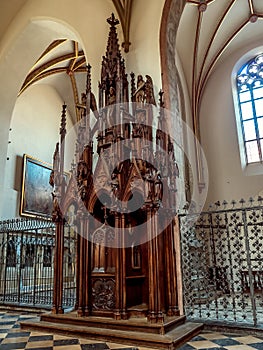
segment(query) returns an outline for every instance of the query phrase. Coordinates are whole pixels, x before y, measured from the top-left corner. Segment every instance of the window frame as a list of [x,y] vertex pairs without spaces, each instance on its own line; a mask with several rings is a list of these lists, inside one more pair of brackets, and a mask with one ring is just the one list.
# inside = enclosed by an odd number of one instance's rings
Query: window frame
[[[257,65],[255,61],[259,58],[263,59],[263,52],[261,55],[257,55],[245,63],[241,68],[237,74],[236,79],[239,108],[240,119],[243,137],[246,160],[247,165],[250,164],[261,162],[263,161],[263,155],[262,148],[263,136],[260,137],[259,125],[258,121],[263,118],[263,113],[258,116],[257,113],[257,101],[263,101],[263,94],[257,98],[255,95],[255,91],[260,88],[263,89],[263,77],[259,77],[248,72],[249,67]],[[247,145],[252,143],[256,143],[258,160],[250,160],[248,152]],[[248,102],[251,108],[252,115],[247,118],[245,118],[242,108]],[[247,138],[247,133],[248,129],[245,125],[250,122],[252,122],[253,126],[253,130],[255,134],[255,137]],[[247,75],[246,81],[242,84],[238,82],[242,79],[237,78]],[[250,97],[241,101],[242,93],[247,93]],[[256,84],[261,81],[261,85],[257,87]],[[251,81],[250,85],[245,82],[250,80]],[[242,91],[242,85],[247,87]],[[261,65],[263,66],[263,62]]]
[[[263,145],[261,145],[262,155],[261,160],[254,162],[247,162],[247,154],[245,146],[245,138],[243,125],[239,93],[237,85],[237,76],[247,64],[258,56],[263,54],[263,46],[254,49],[246,53],[236,62],[232,71],[232,78],[231,76],[232,84],[232,90],[234,106],[234,111],[236,119],[236,125],[239,150],[240,155],[241,167],[245,175],[259,175],[263,174]],[[256,118],[255,111],[253,109],[253,117],[247,120],[253,120]],[[257,127],[256,132],[256,136],[259,136]],[[254,99],[252,99],[254,108]],[[253,91],[252,90],[247,91]],[[263,137],[260,138],[263,139]]]

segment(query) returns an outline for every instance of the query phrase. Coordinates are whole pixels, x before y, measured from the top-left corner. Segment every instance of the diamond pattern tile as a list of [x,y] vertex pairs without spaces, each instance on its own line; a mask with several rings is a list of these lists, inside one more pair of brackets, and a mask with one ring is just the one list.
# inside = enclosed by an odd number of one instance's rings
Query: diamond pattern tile
[[[0,350],[30,349],[33,350],[103,350],[111,349],[124,350],[145,350],[150,349],[145,347],[138,347],[106,342],[102,342],[86,339],[79,339],[56,334],[48,334],[37,332],[31,332],[20,329],[19,322],[26,319],[33,318],[38,318],[38,316],[33,314],[12,312],[11,311],[5,312],[0,311]],[[242,334],[223,334],[216,332],[210,332],[204,331],[193,338],[187,343],[180,347],[178,350],[192,350],[196,349],[203,350],[263,350],[263,333],[262,337]]]

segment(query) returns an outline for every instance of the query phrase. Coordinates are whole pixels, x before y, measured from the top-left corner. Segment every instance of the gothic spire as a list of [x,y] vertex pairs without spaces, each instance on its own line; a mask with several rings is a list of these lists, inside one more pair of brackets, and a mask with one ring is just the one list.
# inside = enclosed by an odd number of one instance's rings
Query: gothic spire
[[110,30],[108,40],[106,53],[106,57],[109,59],[113,59],[117,57],[121,57],[121,55],[119,47],[118,38],[117,34],[116,27],[119,23],[119,20],[115,18],[114,14],[112,13],[111,17],[107,19],[107,21],[110,25]]
[[110,29],[108,39],[106,51],[105,56],[103,56],[102,64],[101,77],[101,87],[105,90],[107,94],[111,85],[115,86],[115,82],[118,75],[117,68],[119,62],[121,68],[121,72],[125,72],[124,64],[122,60],[118,39],[116,27],[119,23],[119,20],[115,18],[114,14],[112,13],[111,17],[106,20],[110,25]]

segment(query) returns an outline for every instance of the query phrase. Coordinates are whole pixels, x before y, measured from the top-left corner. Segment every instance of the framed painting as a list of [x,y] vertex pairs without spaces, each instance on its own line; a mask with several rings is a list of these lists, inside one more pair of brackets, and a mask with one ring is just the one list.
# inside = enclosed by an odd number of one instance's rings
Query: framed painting
[[49,183],[50,175],[52,168],[51,164],[46,163],[39,160],[28,155],[24,154],[23,159],[23,167],[22,188],[20,208],[20,215],[34,217],[39,216],[49,218],[51,217],[52,209],[53,208],[52,193],[53,188]]

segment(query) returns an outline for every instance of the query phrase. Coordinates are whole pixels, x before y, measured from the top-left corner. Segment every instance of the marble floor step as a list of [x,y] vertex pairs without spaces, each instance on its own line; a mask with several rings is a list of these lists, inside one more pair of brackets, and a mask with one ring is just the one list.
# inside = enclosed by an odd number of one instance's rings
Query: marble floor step
[[181,345],[199,333],[204,326],[201,324],[187,322],[182,325],[176,327],[168,332],[164,335],[142,332],[113,329],[109,329],[96,327],[83,327],[83,325],[76,325],[61,323],[45,322],[47,321],[27,321],[21,322],[21,328],[36,331],[42,331],[46,333],[59,333],[68,336],[72,336],[80,338],[86,338],[123,344],[148,347],[152,349],[176,349]]
[[186,317],[184,315],[182,316],[166,317],[163,323],[149,323],[146,318],[130,318],[127,320],[117,320],[106,317],[99,317],[93,316],[79,317],[75,311],[70,313],[64,314],[57,314],[47,313],[41,315],[41,321],[68,324],[72,324],[77,326],[90,327],[97,327],[101,328],[123,330],[141,332],[147,333],[164,334],[175,327],[181,325],[185,322]]

